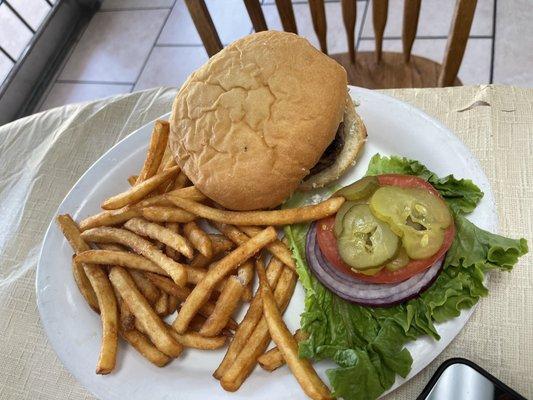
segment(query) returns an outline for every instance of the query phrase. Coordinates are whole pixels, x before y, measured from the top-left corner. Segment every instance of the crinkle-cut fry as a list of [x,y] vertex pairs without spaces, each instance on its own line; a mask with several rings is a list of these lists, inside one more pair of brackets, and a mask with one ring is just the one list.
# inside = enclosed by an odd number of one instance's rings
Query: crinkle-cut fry
[[[261,367],[265,370],[271,372],[277,369],[286,363],[281,352],[277,346],[269,350],[259,357],[258,362]],[[303,330],[299,329],[294,334],[295,339],[298,343],[308,338],[308,336]]]
[[[261,317],[250,336],[237,356],[222,376],[220,380],[222,386],[225,390],[234,391],[238,389],[256,366],[257,360],[265,351],[270,341],[270,336],[267,324],[263,314]],[[279,278],[274,294],[275,300],[278,305],[280,310],[285,310],[293,294],[297,279],[296,274],[287,268],[284,268]]]
[[125,223],[124,227],[139,235],[145,236],[158,241],[174,249],[184,255],[188,258],[192,258],[194,250],[190,242],[186,238],[175,232],[162,226],[145,220],[140,218],[133,218]]
[[171,201],[177,206],[207,220],[236,225],[258,225],[262,226],[271,225],[286,225],[317,220],[335,214],[345,201],[344,197],[334,197],[317,204],[296,208],[267,211],[233,211],[217,209],[187,199],[177,198],[171,198]]
[[210,269],[206,276],[196,285],[191,294],[184,303],[176,319],[173,324],[174,329],[179,333],[185,332],[190,321],[194,316],[198,310],[209,298],[216,285],[240,265],[257,253],[267,244],[277,238],[275,228],[270,227],[265,229],[259,234],[234,250],[224,258],[217,262],[216,266]]
[[162,317],[168,315],[168,295],[165,291],[160,291],[160,294],[154,305],[154,310],[158,315]]
[[138,175],[132,175],[127,178],[127,180],[130,185],[130,186],[134,186],[138,178]]
[[168,121],[157,120],[154,124],[154,127],[152,132],[149,146],[143,166],[138,176],[138,178],[135,184],[137,185],[157,174],[163,158],[167,145],[169,133],[170,130]]
[[[180,302],[185,301],[192,291],[188,287],[179,287],[170,279],[156,274],[150,273],[145,274],[149,280],[153,283],[161,290],[165,292],[178,298]],[[208,300],[197,312],[207,318],[214,312],[215,304]],[[226,325],[227,328],[233,330],[237,329],[238,325],[234,320],[230,318]]]
[[262,265],[257,265],[257,271],[260,282],[260,289],[263,302],[263,314],[268,327],[271,337],[281,352],[289,368],[304,391],[311,399],[318,400],[333,399],[329,389],[320,378],[313,367],[309,359],[299,357],[297,341],[289,331],[282,318],[282,314],[279,308],[276,300],[267,280],[266,273]]
[[151,206],[149,207],[144,207],[140,209],[141,215],[146,219],[153,222],[173,222],[184,223],[192,221],[197,217],[195,215],[184,210],[178,208],[158,206]]
[[[286,244],[279,240],[277,240],[267,245],[267,250],[274,256],[280,259],[282,262],[296,272],[296,265],[292,255],[291,251]],[[251,237],[257,234],[261,231],[261,228],[250,226],[240,226],[239,229],[240,229],[249,236]]]
[[142,272],[134,270],[130,270],[129,272],[137,287],[144,297],[147,299],[151,306],[155,306],[155,304],[159,298],[160,294],[159,290]]
[[[230,367],[243,348],[246,344],[254,329],[262,316],[262,305],[261,296],[258,291],[252,300],[244,318],[239,325],[225,355],[223,360],[213,375],[216,379],[220,379]],[[267,278],[269,283],[272,287],[276,287],[280,276],[284,268],[282,262],[276,258],[272,258],[267,268]]]
[[[63,234],[72,248],[75,254],[77,254],[90,249],[86,242],[81,238],[79,229],[76,223],[69,214],[57,216],[58,224]],[[86,275],[83,265],[72,261],[72,270],[74,278],[80,292],[85,299],[87,303],[95,312],[99,312],[98,300],[89,280]]]
[[183,232],[185,237],[187,238],[194,248],[198,250],[200,254],[204,255],[207,259],[211,259],[213,256],[213,249],[212,245],[211,240],[208,234],[202,229],[193,221],[192,222],[186,223],[183,227]]
[[127,205],[137,203],[160,186],[163,183],[167,180],[175,176],[179,173],[179,167],[173,167],[158,174],[132,187],[126,191],[111,197],[104,201],[102,205],[102,208],[107,210],[118,209]]
[[177,357],[181,354],[183,347],[173,339],[169,333],[166,325],[155,312],[150,305],[137,288],[129,273],[121,267],[116,266],[111,268],[109,277],[114,287],[116,287],[121,296],[135,316],[136,321],[143,329],[157,348],[165,354],[171,357]]
[[130,231],[124,229],[108,227],[98,227],[82,232],[81,237],[89,242],[102,243],[116,243],[121,244],[130,248],[135,252],[144,256],[167,272],[168,275],[173,279],[175,283],[181,286],[185,286],[187,281],[187,272],[182,264],[176,262],[157,249],[152,243]]
[[153,364],[159,367],[163,367],[168,364],[172,359],[156,348],[144,334],[135,329],[131,329],[129,330],[120,332],[122,337],[145,358]]
[[96,368],[96,374],[109,374],[115,367],[118,348],[118,334],[119,324],[117,303],[113,289],[106,273],[99,267],[92,265],[84,265],[85,272],[95,292],[98,302],[102,325],[102,336],[100,352]]
[[158,273],[156,274],[169,275],[162,268],[145,257],[137,254],[123,251],[107,250],[89,250],[76,255],[74,258],[76,262],[91,264],[112,265],[117,265],[128,268],[137,270]]
[[201,336],[210,337],[217,336],[227,324],[239,304],[243,292],[245,288],[241,281],[236,276],[230,276],[227,280],[225,285],[216,303],[213,311],[199,332]]
[[128,331],[134,328],[135,318],[133,314],[116,289],[117,288],[113,288],[117,302],[117,305],[119,312],[120,331]]
[[192,331],[186,332],[182,334],[177,333],[170,325],[168,328],[173,338],[179,343],[185,347],[189,348],[193,348],[203,350],[212,350],[217,349],[225,345],[227,337],[222,335],[211,337],[207,337],[203,336],[197,332]]

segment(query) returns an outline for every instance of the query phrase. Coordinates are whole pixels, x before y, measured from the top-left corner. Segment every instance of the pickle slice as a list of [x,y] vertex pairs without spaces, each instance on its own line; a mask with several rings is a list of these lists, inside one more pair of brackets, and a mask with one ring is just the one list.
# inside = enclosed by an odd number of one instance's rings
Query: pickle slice
[[335,217],[334,233],[337,238],[342,234],[343,228],[343,220],[346,213],[354,206],[360,203],[352,201],[346,201],[341,207],[337,213]]
[[406,266],[410,261],[409,257],[407,254],[406,250],[402,247],[400,247],[400,249],[397,254],[392,260],[385,264],[385,268],[389,270],[394,271],[398,270]]
[[387,223],[393,231],[402,238],[402,242],[408,256],[413,259],[422,259],[430,257],[436,253],[442,245],[445,231],[453,221],[447,206],[442,200],[429,191],[421,188],[405,188],[394,186],[385,186],[379,188],[371,197],[369,204],[373,214],[379,219]]
[[399,243],[399,237],[394,234],[387,224],[375,217],[372,213],[368,205],[360,204],[352,207],[345,213],[342,222],[343,229],[341,234],[338,238],[338,246],[339,254],[346,263],[357,270],[365,270],[380,266],[394,257],[398,249]]
[[373,176],[369,176],[361,179],[337,191],[333,196],[340,196],[345,197],[349,201],[355,201],[363,199],[368,198],[380,187],[377,177]]

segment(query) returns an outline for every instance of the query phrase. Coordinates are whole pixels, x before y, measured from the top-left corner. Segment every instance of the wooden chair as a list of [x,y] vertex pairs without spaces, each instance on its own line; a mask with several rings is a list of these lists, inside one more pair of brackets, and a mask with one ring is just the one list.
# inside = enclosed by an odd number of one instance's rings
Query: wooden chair
[[[454,15],[452,21],[444,58],[442,65],[429,59],[410,54],[415,39],[422,0],[404,0],[402,43],[404,53],[386,52],[382,51],[383,38],[388,12],[388,0],[373,0],[372,14],[375,36],[375,52],[356,52],[355,42],[356,0],[341,0],[343,20],[349,48],[347,53],[329,55],[347,69],[349,84],[373,89],[423,87],[441,87],[462,85],[457,77],[468,39],[475,11],[477,0],[456,0]],[[185,0],[189,11],[207,52],[211,56],[220,51],[223,47],[204,0]],[[324,0],[308,0],[313,24],[322,51],[328,55],[326,36],[327,30]],[[298,33],[291,0],[275,0],[284,31]],[[259,0],[243,0],[254,28],[256,32],[267,30],[267,26]]]

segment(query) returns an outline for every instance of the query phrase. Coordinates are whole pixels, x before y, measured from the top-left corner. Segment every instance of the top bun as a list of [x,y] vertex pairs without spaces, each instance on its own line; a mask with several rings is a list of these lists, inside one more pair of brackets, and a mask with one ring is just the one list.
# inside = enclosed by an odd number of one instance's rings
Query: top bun
[[237,210],[249,210],[275,207],[292,194],[334,138],[338,127],[343,118],[347,88],[346,72],[342,66],[316,49],[305,39],[291,33],[267,31],[250,35],[234,42],[219,52],[188,78],[178,93],[172,106],[170,145],[179,166],[200,191],[226,208]]

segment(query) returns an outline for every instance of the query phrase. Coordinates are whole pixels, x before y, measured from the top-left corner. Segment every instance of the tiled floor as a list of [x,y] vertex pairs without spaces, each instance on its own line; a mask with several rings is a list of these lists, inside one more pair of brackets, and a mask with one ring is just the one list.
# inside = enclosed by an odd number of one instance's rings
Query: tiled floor
[[[37,110],[43,110],[68,103],[84,101],[126,92],[160,86],[179,86],[189,74],[208,59],[183,0],[105,0],[100,11],[93,18],[79,39],[45,94]],[[530,0],[479,0],[470,37],[459,75],[464,84],[502,83],[533,87],[533,23],[533,8]],[[412,53],[442,62],[454,4],[452,0],[423,0],[417,38]],[[209,9],[224,45],[253,31],[242,0],[205,0]],[[329,51],[333,53],[348,51],[339,1],[326,0]],[[371,0],[358,0],[356,33],[358,38],[358,50],[374,50],[371,10]],[[401,51],[402,0],[390,2],[384,46],[384,50]],[[318,45],[312,26],[308,4],[304,1],[293,1],[299,33]],[[263,9],[268,26],[272,29],[282,29],[274,0],[263,0]]]

